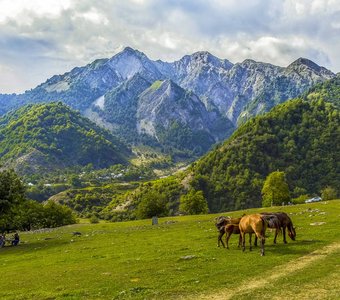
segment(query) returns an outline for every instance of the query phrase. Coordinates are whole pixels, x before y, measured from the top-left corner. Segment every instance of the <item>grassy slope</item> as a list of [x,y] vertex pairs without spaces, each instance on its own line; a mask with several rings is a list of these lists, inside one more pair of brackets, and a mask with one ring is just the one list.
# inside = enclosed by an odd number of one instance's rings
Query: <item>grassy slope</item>
[[[317,292],[317,299],[338,299],[340,289],[338,283],[340,278],[339,263],[339,247],[331,253],[319,255],[316,259],[298,269],[294,269],[300,260],[317,256],[312,252],[328,245],[339,245],[340,200],[325,202],[285,207],[284,211],[293,213],[291,217],[297,229],[297,242],[290,241],[285,246],[279,236],[277,245],[272,244],[272,235],[266,240],[266,257],[260,257],[258,249],[242,253],[237,247],[237,236],[231,237],[230,250],[216,248],[217,233],[214,224],[214,215],[176,217],[160,219],[160,226],[151,226],[151,220],[145,220],[121,223],[79,224],[65,227],[41,233],[21,233],[23,243],[17,247],[7,247],[0,249],[1,278],[0,285],[0,299],[172,299],[185,298],[192,299],[206,296],[210,299],[228,298],[239,299],[259,298],[267,299],[272,295],[281,299],[308,298],[308,293]],[[257,281],[257,279],[267,279],[262,284],[249,286],[249,281]],[[72,237],[72,231],[82,231],[82,237]],[[310,226],[314,222],[327,222],[318,226]],[[238,216],[244,212],[227,213],[231,216]],[[272,277],[276,267],[279,271],[277,277]],[[261,209],[246,210],[246,213],[260,211]],[[287,269],[289,274],[279,273]],[[189,259],[183,259],[187,256],[194,256]],[[278,207],[274,211],[283,210]]]

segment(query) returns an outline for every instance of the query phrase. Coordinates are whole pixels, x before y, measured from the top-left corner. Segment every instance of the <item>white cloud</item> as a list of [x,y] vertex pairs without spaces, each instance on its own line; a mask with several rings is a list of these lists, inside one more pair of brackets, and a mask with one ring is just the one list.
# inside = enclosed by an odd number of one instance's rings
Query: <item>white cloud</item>
[[[175,60],[186,54],[201,50],[206,50],[222,58],[226,58],[233,62],[238,62],[248,58],[284,66],[301,56],[308,58],[335,71],[340,71],[340,38],[340,4],[338,0],[214,0],[210,1],[200,0],[183,1],[179,0],[127,0],[123,1],[105,0],[98,1],[90,0],[56,0],[52,1],[40,0],[0,0],[0,64],[12,68],[11,83],[18,74],[17,84],[10,84],[5,79],[0,82],[0,92],[21,91],[35,86],[54,74],[68,71],[70,67],[86,64],[97,58],[110,57],[125,46],[130,46],[144,52],[153,59]],[[6,77],[5,71],[1,77]]]
[[108,25],[109,23],[109,21],[105,15],[97,11],[97,9],[93,8],[89,9],[91,10],[81,13],[75,13],[73,20],[78,21],[75,19],[80,18],[82,18],[95,24],[99,24]]
[[20,23],[23,19],[26,14],[33,14],[39,16],[46,15],[51,17],[55,17],[59,15],[64,10],[70,8],[71,4],[71,0],[56,0],[52,1],[40,0],[2,0],[0,3],[0,12],[1,10],[0,18],[0,22],[12,19],[16,19],[16,21]]

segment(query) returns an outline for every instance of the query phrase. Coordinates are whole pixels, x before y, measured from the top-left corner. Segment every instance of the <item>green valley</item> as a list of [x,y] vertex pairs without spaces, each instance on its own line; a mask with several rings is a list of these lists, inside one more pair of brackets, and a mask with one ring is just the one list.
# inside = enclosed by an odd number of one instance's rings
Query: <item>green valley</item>
[[[314,298],[319,299],[338,299],[340,274],[338,269],[340,249],[339,229],[340,200],[319,203],[270,208],[274,211],[287,211],[296,227],[297,239],[284,244],[280,235],[276,245],[273,244],[273,235],[268,229],[265,247],[266,255],[261,257],[257,248],[243,252],[237,248],[238,236],[232,235],[230,242],[230,250],[217,247],[217,233],[214,222],[215,215],[184,216],[159,219],[159,225],[152,226],[150,219],[126,222],[90,224],[84,223],[52,229],[21,233],[22,243],[18,246],[0,248],[1,266],[3,279],[0,283],[0,294],[3,299],[188,299],[260,299],[273,297],[288,299]],[[263,208],[242,211],[224,212],[223,215],[237,217],[245,213],[262,212]],[[82,235],[73,235],[77,231]]]

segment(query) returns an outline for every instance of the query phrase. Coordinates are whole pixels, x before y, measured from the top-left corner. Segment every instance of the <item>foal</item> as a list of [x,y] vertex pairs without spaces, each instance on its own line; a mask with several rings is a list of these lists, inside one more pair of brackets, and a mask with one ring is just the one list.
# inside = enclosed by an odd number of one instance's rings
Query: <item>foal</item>
[[228,224],[224,226],[224,230],[226,234],[226,248],[229,249],[229,245],[228,245],[230,237],[233,234],[239,234],[239,240],[238,247],[240,247],[241,243],[241,237],[239,228],[239,224]]
[[[221,216],[222,217],[218,217],[215,224],[219,232],[218,239],[218,247],[220,247],[220,241],[225,249],[225,245],[223,242],[222,238],[225,233],[226,235],[226,239],[227,249],[229,249],[228,244],[231,234],[240,234],[239,230],[238,225],[241,218],[229,218]],[[240,241],[239,244],[240,246]]]

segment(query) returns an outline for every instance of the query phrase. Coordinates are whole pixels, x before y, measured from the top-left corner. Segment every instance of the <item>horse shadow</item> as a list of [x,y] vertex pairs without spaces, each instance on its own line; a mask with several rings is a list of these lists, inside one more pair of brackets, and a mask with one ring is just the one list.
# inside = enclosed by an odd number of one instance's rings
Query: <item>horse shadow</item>
[[321,240],[298,240],[293,242],[289,242],[286,244],[277,242],[279,243],[276,244],[266,241],[266,246],[265,244],[266,251],[274,253],[278,255],[285,255],[289,254],[296,255],[306,255],[312,252],[310,248],[303,248],[300,246],[308,245],[312,245],[321,244],[325,242]]

